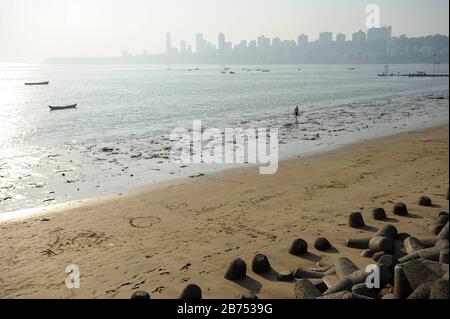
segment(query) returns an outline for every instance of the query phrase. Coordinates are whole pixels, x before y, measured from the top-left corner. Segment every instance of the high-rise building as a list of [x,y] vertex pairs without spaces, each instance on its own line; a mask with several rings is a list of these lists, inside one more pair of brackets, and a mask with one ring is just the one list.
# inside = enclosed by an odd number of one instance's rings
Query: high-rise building
[[333,41],[333,33],[331,32],[323,32],[319,34],[319,43],[323,45],[330,45]]
[[308,46],[308,36],[304,34],[300,34],[302,35],[299,35],[298,40],[298,47],[302,49],[306,49]]
[[243,50],[247,49],[247,42],[248,41],[244,40],[239,43],[240,44],[235,45],[234,49],[240,51],[245,51]]
[[230,42],[225,42],[224,46],[224,50],[225,52],[229,52],[232,51],[233,47],[232,43]]
[[226,51],[225,50],[225,45],[226,47],[225,40],[225,35],[222,33],[220,33],[218,37],[218,50],[222,52]]
[[398,52],[398,39],[396,38],[390,38],[387,42],[386,51],[386,55],[392,57],[393,57],[397,56]]
[[278,37],[276,37],[272,39],[272,48],[280,48],[281,46],[281,39]]
[[180,40],[180,53],[186,53],[187,49],[187,45],[186,41],[182,40],[181,42]]
[[257,46],[257,41],[255,40],[251,40],[249,43],[248,47],[252,49],[255,49]]
[[357,31],[359,32],[353,33],[352,38],[352,42],[356,42],[358,43],[365,42],[366,40],[366,33],[361,30]]
[[336,35],[336,42],[339,44],[344,44],[346,42],[346,38],[345,34],[341,33],[340,33]]
[[373,28],[369,29],[367,33],[367,40],[368,42],[372,42],[382,40],[389,40],[392,36],[392,28],[390,25],[389,27]]
[[206,50],[206,44],[204,39],[203,38],[203,34],[199,33],[197,34],[196,35],[196,52],[199,53],[204,53]]
[[172,48],[171,35],[172,34],[168,33],[166,35],[166,53],[168,53],[172,52]]
[[262,35],[257,38],[257,44],[258,48],[263,49],[269,49],[270,47],[270,39]]
[[280,42],[279,47],[280,48],[283,50],[289,50],[296,47],[296,45],[295,41],[285,40]]

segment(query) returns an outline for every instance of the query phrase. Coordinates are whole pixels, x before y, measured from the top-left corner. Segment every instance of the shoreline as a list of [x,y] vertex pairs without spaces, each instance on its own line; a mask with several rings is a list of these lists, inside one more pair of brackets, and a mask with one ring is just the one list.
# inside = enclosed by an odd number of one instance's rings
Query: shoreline
[[[339,257],[347,256],[359,267],[365,267],[372,260],[360,257],[360,251],[344,246],[345,239],[363,237],[386,225],[386,221],[375,221],[369,216],[373,207],[384,207],[391,221],[399,230],[421,238],[430,237],[428,225],[432,223],[437,212],[448,211],[448,202],[445,198],[448,187],[448,140],[449,126],[444,126],[378,139],[319,155],[280,163],[278,175],[260,176],[255,168],[241,169],[204,177],[187,182],[136,190],[121,197],[93,200],[47,214],[45,221],[34,218],[0,224],[0,253],[3,257],[0,261],[0,298],[128,298],[135,290],[147,290],[153,299],[176,298],[188,283],[198,284],[202,289],[205,298],[236,298],[247,290],[252,290],[262,298],[294,298],[293,285],[248,271],[249,280],[240,284],[225,280],[223,276],[230,262],[239,256],[249,264],[255,253],[265,253],[276,271],[290,270],[296,267],[312,267],[332,265]],[[70,264],[79,264],[81,275],[81,289],[70,290],[65,287],[65,267]],[[287,250],[295,238],[304,238],[310,246],[310,254],[304,258],[289,255]],[[362,211],[368,229],[354,229],[347,226],[348,215],[355,211]],[[328,238],[336,250],[321,253],[312,247],[314,240],[322,236]],[[392,205],[399,201],[405,202],[411,211],[411,217],[392,216]],[[436,206],[428,208],[417,206],[417,200],[424,195],[430,196]]]
[[[154,123],[147,125],[129,123],[121,132],[110,136],[96,135],[101,127],[107,128],[111,125],[101,120],[98,129],[94,124],[93,135],[87,134],[73,140],[70,131],[63,130],[60,134],[49,134],[59,128],[51,126],[32,143],[25,142],[22,148],[15,148],[20,139],[3,137],[0,152],[0,212],[11,212],[31,208],[70,202],[128,192],[136,188],[203,174],[213,174],[236,166],[211,165],[205,166],[172,164],[168,150],[172,146],[168,134],[172,126],[191,128],[191,120],[188,116],[178,122],[160,126]],[[338,91],[333,81],[324,81],[324,88],[334,96],[332,100],[328,94],[315,98],[316,93],[306,94],[301,103],[302,116],[297,123],[291,113],[298,101],[297,93],[281,94],[278,89],[274,94],[283,98],[273,103],[276,107],[269,107],[271,100],[261,100],[261,93],[255,94],[255,101],[249,104],[239,116],[232,115],[228,120],[218,119],[213,111],[200,116],[205,126],[247,128],[263,127],[278,128],[280,145],[280,161],[298,155],[305,155],[376,137],[391,135],[406,131],[411,131],[448,122],[448,82],[444,87],[442,81],[416,81],[410,85],[395,83],[396,88],[391,90],[384,89],[386,81],[373,78],[370,85],[373,89],[363,94],[360,85],[355,84],[356,94],[348,94],[349,85]],[[84,108],[75,114],[75,126],[83,132],[84,126],[77,124],[94,118],[96,114]],[[198,79],[212,79],[220,87],[222,82],[221,75],[207,73]],[[368,78],[365,74],[344,76],[350,84],[358,78]],[[309,74],[320,82],[320,69]],[[249,111],[260,104],[262,109],[256,113]],[[282,77],[290,77],[292,73],[279,71]],[[343,72],[334,70],[333,77],[340,77]],[[63,117],[70,113],[57,113]],[[211,99],[202,98],[205,104]],[[113,148],[113,152],[102,151]],[[44,118],[48,115],[35,115]]]
[[[145,192],[181,184],[187,184],[199,179],[207,177],[220,177],[220,175],[245,170],[252,170],[260,168],[257,164],[251,165],[243,165],[229,168],[218,169],[208,173],[201,177],[194,178],[182,177],[133,188],[124,192],[84,198],[77,200],[60,203],[48,206],[40,206],[5,212],[0,214],[0,224],[11,222],[15,222],[32,218],[41,217],[45,216],[49,214],[54,214],[68,209],[72,209],[92,203],[109,201],[132,195],[136,193]],[[450,125],[447,123],[419,129],[388,135],[375,137],[342,144],[329,149],[308,152],[303,155],[290,155],[280,160],[279,167],[284,163],[300,160],[308,160],[318,157],[331,154],[336,152],[345,151],[354,147],[360,146],[367,143],[380,141],[384,139],[399,137],[406,134],[422,133],[429,130],[440,129],[444,129]]]

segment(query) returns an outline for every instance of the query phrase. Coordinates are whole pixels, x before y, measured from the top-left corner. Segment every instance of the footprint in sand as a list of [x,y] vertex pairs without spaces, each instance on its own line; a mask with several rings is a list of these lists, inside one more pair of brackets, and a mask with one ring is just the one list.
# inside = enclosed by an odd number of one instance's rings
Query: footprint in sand
[[161,287],[158,287],[151,292],[153,293],[161,293],[167,288],[163,286],[159,286]]
[[183,266],[180,270],[181,271],[188,271],[190,269],[191,265],[191,263],[187,263],[187,264]]

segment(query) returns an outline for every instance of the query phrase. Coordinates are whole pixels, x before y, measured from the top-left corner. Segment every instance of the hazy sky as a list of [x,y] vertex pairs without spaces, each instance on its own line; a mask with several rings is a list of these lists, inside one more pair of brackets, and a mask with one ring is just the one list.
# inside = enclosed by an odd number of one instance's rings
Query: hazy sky
[[367,4],[378,4],[381,9],[381,25],[392,25],[394,35],[405,34],[412,36],[449,33],[449,0],[443,0],[184,0],[0,0],[0,62],[40,62],[48,56],[108,56],[120,55],[123,49],[133,53],[145,51],[152,52],[160,52],[164,50],[164,34],[171,31],[176,46],[182,38],[194,45],[194,33],[202,32],[208,40],[217,43],[217,33],[224,32],[228,41],[238,42],[244,39],[253,39],[262,34],[271,37],[279,36],[283,39],[296,39],[298,34],[306,32],[313,40],[317,38],[319,32],[326,31],[341,32],[350,37],[353,32],[365,28],[365,8]]

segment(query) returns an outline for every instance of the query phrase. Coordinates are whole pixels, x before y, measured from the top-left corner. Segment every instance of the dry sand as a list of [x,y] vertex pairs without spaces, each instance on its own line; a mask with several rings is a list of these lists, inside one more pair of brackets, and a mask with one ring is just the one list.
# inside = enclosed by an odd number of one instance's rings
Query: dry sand
[[[222,279],[226,268],[233,259],[240,257],[250,266],[253,255],[258,252],[266,254],[275,269],[280,271],[300,267],[315,267],[317,261],[326,266],[332,263],[340,256],[348,256],[361,267],[372,262],[359,256],[360,251],[344,247],[344,241],[351,237],[364,237],[387,223],[373,221],[370,216],[371,209],[378,206],[385,208],[398,230],[418,236],[429,236],[427,226],[438,211],[448,211],[448,202],[445,198],[448,186],[448,126],[373,141],[326,154],[281,163],[278,174],[270,176],[259,175],[257,168],[247,168],[168,185],[149,188],[110,198],[91,200],[57,209],[47,214],[48,221],[41,221],[39,217],[0,224],[0,298],[127,298],[137,289],[149,291],[153,298],[177,298],[186,283],[195,283],[201,286],[205,298],[236,298],[247,289],[255,290],[261,298],[294,298],[293,284],[278,282],[269,277],[265,278],[248,271],[249,279],[239,284]],[[72,263],[77,264],[81,272],[81,289],[69,290],[65,287],[66,266]],[[287,252],[292,241],[301,237],[309,242],[311,254],[303,258],[292,256]],[[350,229],[347,225],[347,216],[353,211],[362,211],[367,224],[374,228],[367,230]],[[316,251],[311,245],[317,236],[326,236],[337,250],[325,253]],[[392,205],[398,201],[407,203],[412,214],[408,217],[391,216]],[[429,195],[438,206],[430,208],[418,207],[417,202],[421,195]]]

